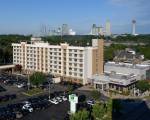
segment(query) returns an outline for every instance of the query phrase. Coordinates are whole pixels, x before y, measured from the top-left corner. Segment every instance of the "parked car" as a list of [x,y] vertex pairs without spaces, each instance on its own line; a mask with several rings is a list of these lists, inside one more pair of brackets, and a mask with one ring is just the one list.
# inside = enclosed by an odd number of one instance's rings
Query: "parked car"
[[60,96],[60,97],[63,101],[67,101],[67,97],[63,96]]
[[58,102],[62,102],[63,100],[62,101],[61,97],[57,97],[55,98]]
[[92,106],[96,103],[95,102],[94,100],[88,100],[85,102],[89,105],[93,105]]
[[58,104],[59,103],[57,99],[53,98],[54,99],[50,99],[49,102],[51,102],[53,104]]
[[31,105],[27,105],[27,104],[23,106],[22,109],[23,110],[28,110],[30,113],[33,112],[33,107],[32,109]]

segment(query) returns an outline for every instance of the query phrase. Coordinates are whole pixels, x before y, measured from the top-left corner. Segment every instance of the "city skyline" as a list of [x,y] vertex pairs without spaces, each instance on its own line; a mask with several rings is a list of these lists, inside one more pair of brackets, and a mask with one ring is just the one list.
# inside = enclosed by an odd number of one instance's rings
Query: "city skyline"
[[63,24],[67,24],[79,34],[89,34],[92,24],[96,24],[99,26],[105,24],[106,20],[110,20],[112,28],[112,33],[132,33],[132,21],[134,18],[137,22],[136,26],[136,30],[138,34],[146,33],[150,33],[149,26],[150,28],[150,15],[148,11],[150,5],[150,1],[146,0],[131,0],[133,1],[125,0],[87,0],[86,2],[78,0],[62,0],[64,1],[57,0],[53,1],[45,0],[44,1],[40,0],[35,2],[35,0],[21,0],[23,1],[15,0],[11,1],[7,0],[2,0],[0,6],[0,12],[1,16],[0,25],[0,34],[31,34],[38,33],[42,24],[50,25],[51,27],[60,26]]

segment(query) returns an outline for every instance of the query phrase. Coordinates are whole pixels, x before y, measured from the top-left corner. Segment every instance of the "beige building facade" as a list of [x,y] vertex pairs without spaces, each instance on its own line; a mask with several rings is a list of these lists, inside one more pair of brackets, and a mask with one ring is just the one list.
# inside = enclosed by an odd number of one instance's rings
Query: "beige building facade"
[[103,74],[103,40],[97,39],[93,39],[92,42],[92,46],[83,47],[79,46],[68,46],[70,45],[66,43],[62,43],[59,45],[51,45],[47,43],[45,43],[39,38],[31,38],[31,42],[29,45],[27,42],[15,43],[12,44],[13,48],[13,64],[21,64],[24,70],[35,71],[39,71],[44,73],[48,73],[52,74],[56,76],[60,76],[63,80],[84,84],[88,84],[88,78],[89,78],[94,74]]

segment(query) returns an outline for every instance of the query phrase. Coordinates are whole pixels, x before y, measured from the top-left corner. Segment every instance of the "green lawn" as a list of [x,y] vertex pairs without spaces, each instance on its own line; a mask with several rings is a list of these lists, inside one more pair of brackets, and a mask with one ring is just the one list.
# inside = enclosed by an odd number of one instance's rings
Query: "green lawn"
[[28,91],[24,92],[23,93],[23,94],[28,96],[32,96],[43,93],[44,91],[42,89],[38,88],[34,88]]

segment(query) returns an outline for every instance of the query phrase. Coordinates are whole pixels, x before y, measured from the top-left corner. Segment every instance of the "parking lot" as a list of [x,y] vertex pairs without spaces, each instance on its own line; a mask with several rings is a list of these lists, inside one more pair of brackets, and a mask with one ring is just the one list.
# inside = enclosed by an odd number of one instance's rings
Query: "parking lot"
[[[51,91],[50,89],[51,95],[49,100],[48,87],[46,82],[44,85],[44,93],[40,94],[30,97],[23,94],[21,94],[27,90],[27,79],[24,77],[20,76],[18,77],[14,75],[10,75],[4,74],[5,75],[0,75],[0,81],[1,85],[0,90],[1,88],[0,95],[0,120],[13,120],[17,118],[23,120],[51,120],[49,119],[56,120],[65,120],[69,119],[67,114],[69,110],[69,106],[67,90],[68,86],[72,85],[73,90],[75,90],[79,87],[81,87],[81,85],[72,84],[72,83],[63,82],[60,84],[51,84]],[[74,92],[81,95],[84,94],[79,91]],[[20,85],[23,84],[22,88],[17,86]],[[84,98],[83,95],[82,98]]]
[[67,100],[66,102],[56,105],[52,105],[47,109],[34,112],[31,114],[29,114],[22,119],[20,120],[67,120],[66,115],[67,117],[67,113],[69,110],[69,103]]

